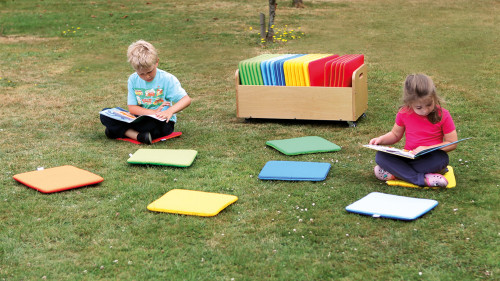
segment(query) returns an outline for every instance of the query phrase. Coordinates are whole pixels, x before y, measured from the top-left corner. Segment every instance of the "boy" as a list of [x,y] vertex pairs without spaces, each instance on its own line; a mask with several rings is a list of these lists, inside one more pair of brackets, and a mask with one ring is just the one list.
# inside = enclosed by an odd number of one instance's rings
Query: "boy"
[[153,139],[171,134],[174,130],[176,120],[176,113],[190,105],[191,100],[176,77],[169,73],[157,68],[159,60],[156,50],[153,45],[143,40],[140,40],[129,45],[127,53],[128,61],[136,72],[129,76],[128,83],[128,106],[129,112],[135,115],[154,115],[166,121],[162,121],[148,117],[138,122],[130,124],[113,119],[100,114],[101,122],[106,127],[105,133],[108,138],[116,138],[127,137],[149,145]]

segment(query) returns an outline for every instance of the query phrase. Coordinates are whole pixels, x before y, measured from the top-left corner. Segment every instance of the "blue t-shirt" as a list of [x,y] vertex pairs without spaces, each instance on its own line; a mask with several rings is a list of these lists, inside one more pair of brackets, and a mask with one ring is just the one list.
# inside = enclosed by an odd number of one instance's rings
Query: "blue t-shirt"
[[[185,96],[187,95],[186,91],[182,88],[180,83],[174,75],[160,69],[157,69],[156,75],[153,81],[147,82],[139,77],[137,73],[130,74],[128,81],[128,105],[138,105],[147,109],[157,109],[164,101],[168,101],[173,105]],[[176,122],[176,115],[174,114],[170,120]],[[165,106],[163,110],[167,110],[168,106]]]

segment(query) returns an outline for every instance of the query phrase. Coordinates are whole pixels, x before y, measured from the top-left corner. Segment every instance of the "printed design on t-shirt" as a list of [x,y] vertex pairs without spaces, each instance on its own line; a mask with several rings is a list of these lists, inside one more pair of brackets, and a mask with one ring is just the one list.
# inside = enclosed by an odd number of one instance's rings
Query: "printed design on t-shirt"
[[155,90],[153,89],[148,89],[150,90],[146,90],[145,93],[146,97],[152,97],[156,96]]
[[162,96],[163,94],[163,89],[159,88],[157,88],[156,93],[157,98],[158,96]]
[[163,94],[164,93],[163,89],[158,87],[157,89],[151,88],[153,89],[134,88],[134,93],[135,93],[138,104],[139,105],[143,106],[145,108],[155,108],[161,105],[165,100]]

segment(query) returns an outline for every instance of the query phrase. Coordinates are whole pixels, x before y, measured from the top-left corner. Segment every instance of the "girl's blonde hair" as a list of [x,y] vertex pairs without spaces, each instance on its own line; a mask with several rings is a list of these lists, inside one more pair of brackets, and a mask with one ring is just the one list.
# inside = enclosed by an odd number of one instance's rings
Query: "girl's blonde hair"
[[128,47],[127,54],[128,61],[136,71],[143,71],[150,70],[158,61],[158,55],[156,50],[154,46],[148,42],[140,40],[133,43]]
[[404,85],[403,103],[405,107],[411,108],[412,103],[419,99],[429,97],[433,99],[435,106],[434,110],[427,116],[428,120],[433,124],[438,123],[441,119],[441,104],[442,100],[437,94],[436,88],[431,78],[424,74],[410,74],[406,79]]

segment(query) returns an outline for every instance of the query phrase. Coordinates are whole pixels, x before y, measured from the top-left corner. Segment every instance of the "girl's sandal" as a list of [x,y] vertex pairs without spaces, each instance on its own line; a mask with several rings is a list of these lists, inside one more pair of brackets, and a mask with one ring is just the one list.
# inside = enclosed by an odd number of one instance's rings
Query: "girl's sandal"
[[448,181],[447,180],[443,175],[435,173],[427,173],[429,174],[425,174],[425,182],[428,187],[445,187],[448,185]]
[[396,178],[395,176],[388,172],[384,170],[378,165],[374,167],[374,173],[377,179],[384,181],[393,180],[397,179]]

